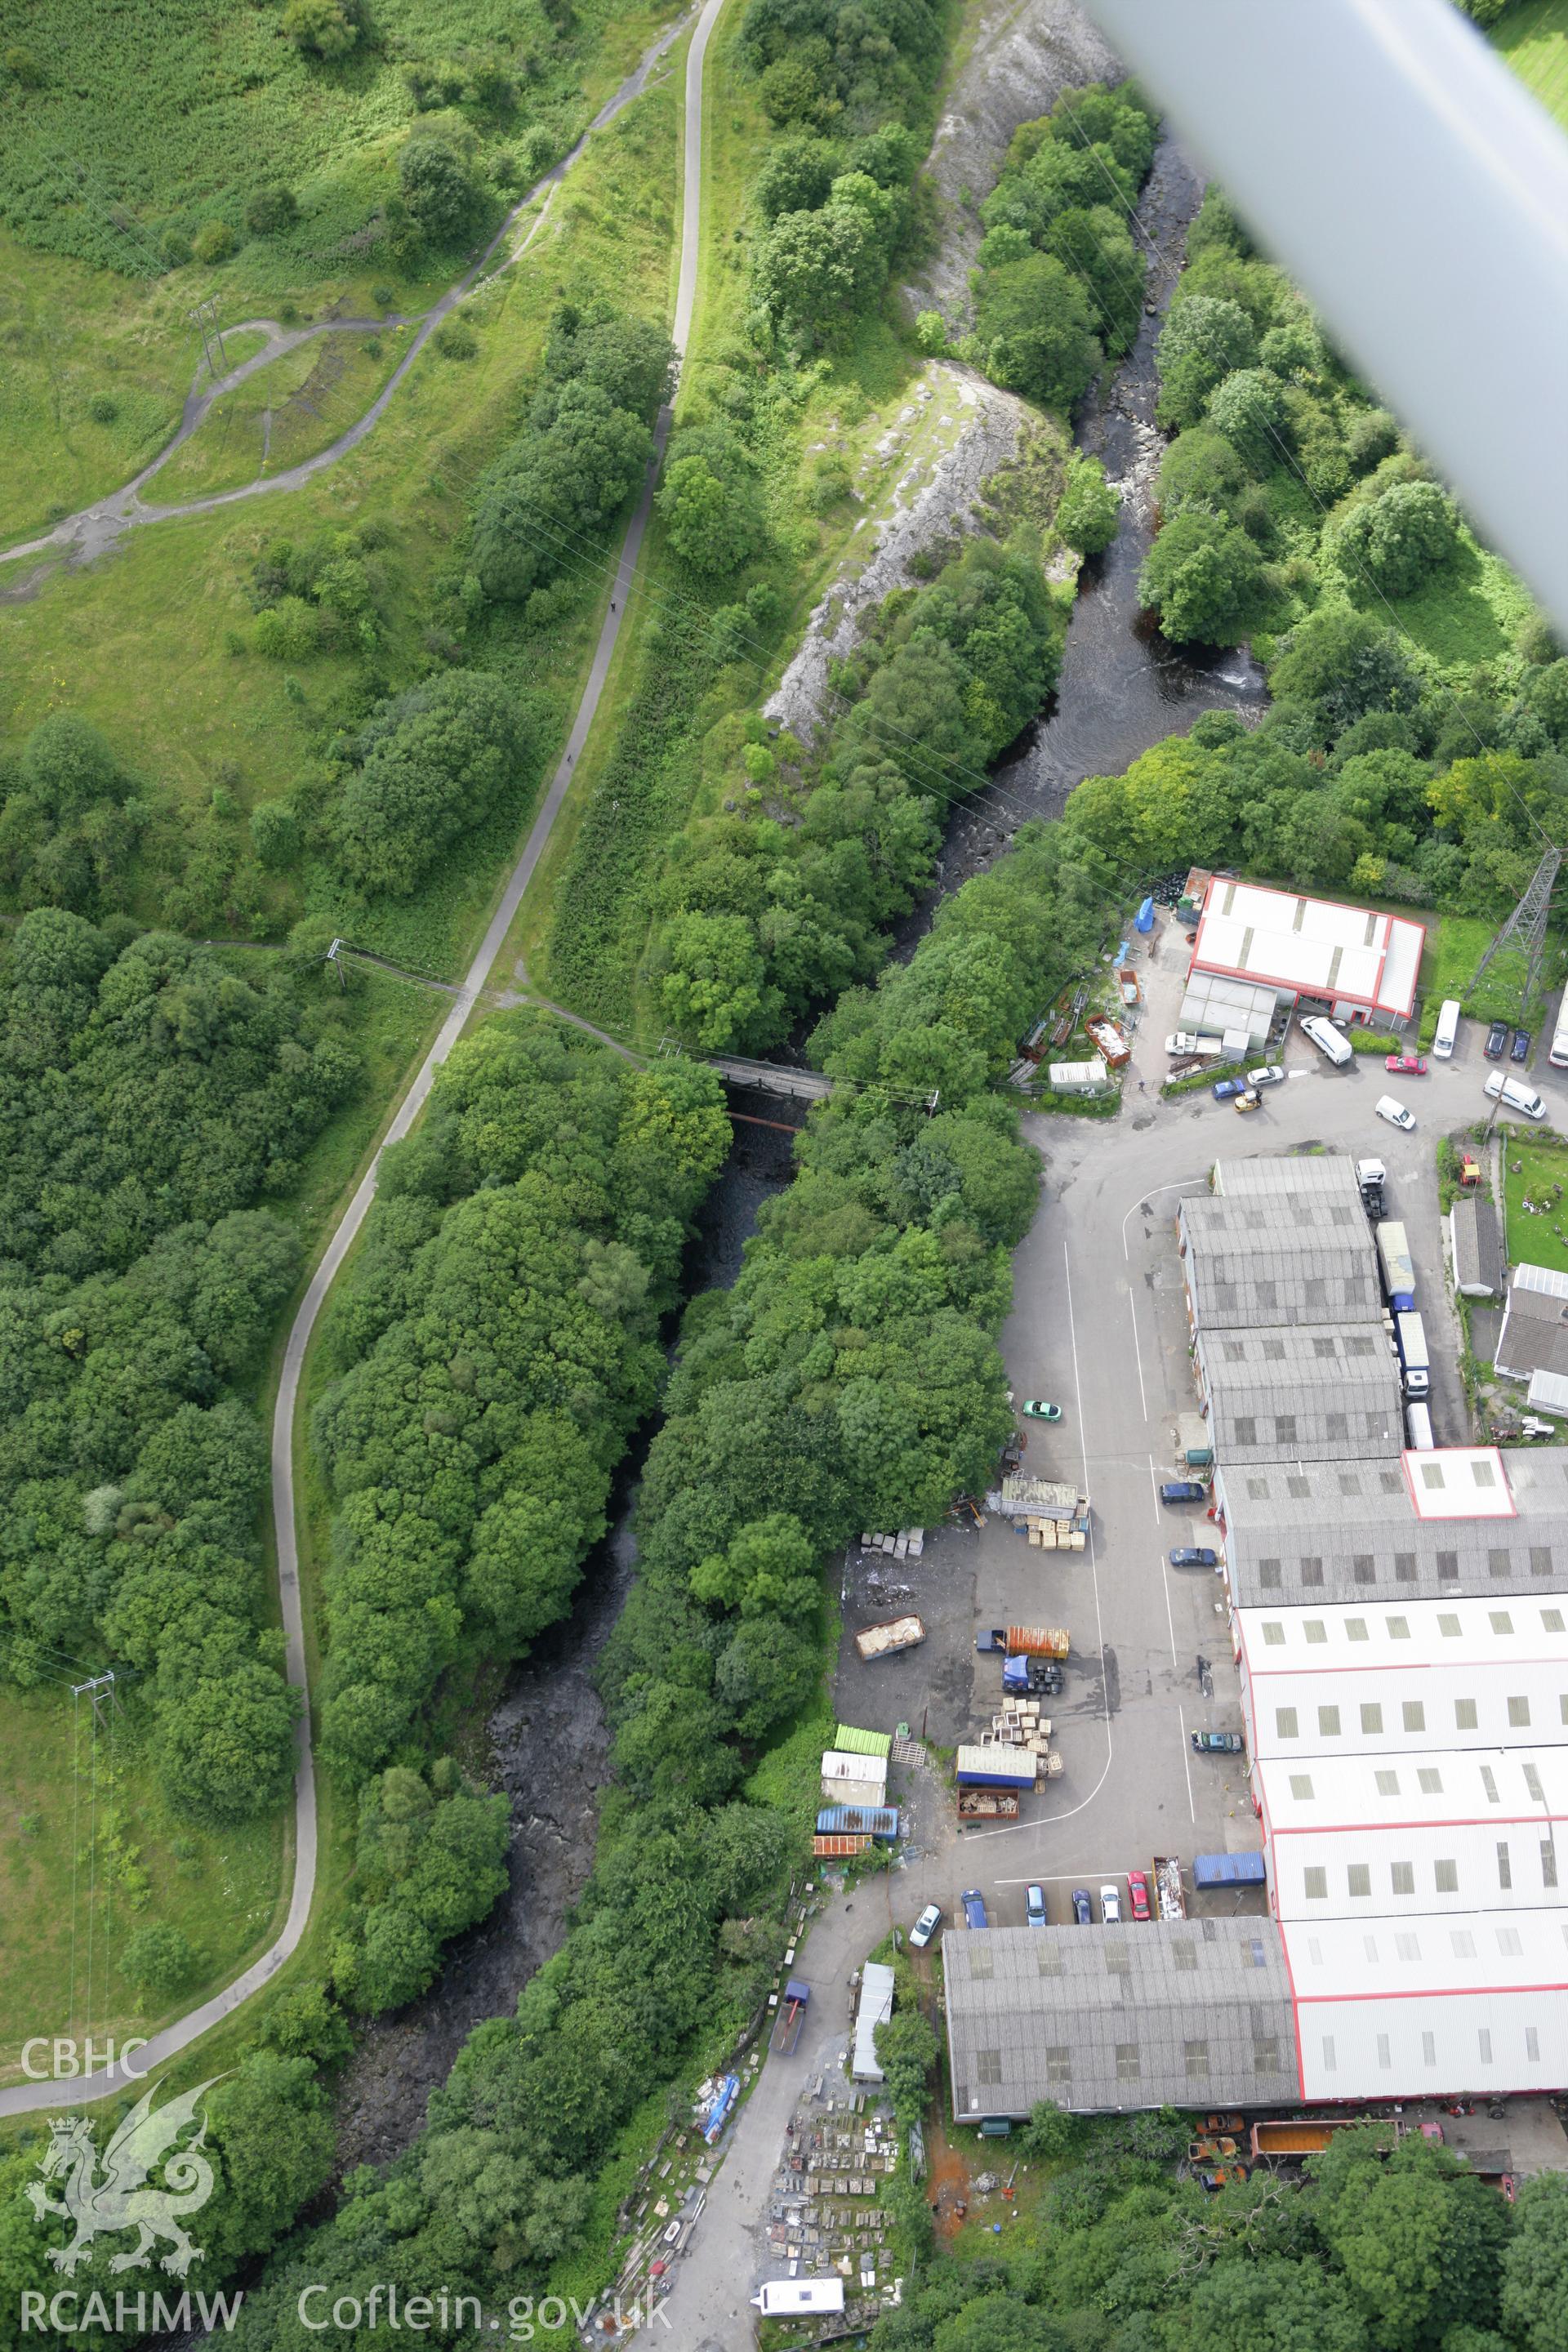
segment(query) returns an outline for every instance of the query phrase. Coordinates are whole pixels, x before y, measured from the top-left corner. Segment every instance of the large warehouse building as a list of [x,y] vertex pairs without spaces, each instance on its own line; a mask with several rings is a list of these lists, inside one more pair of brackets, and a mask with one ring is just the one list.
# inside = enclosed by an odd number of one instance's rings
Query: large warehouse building
[[1178,1026],[1204,1031],[1247,1027],[1253,1045],[1263,1044],[1277,1007],[1294,1007],[1394,1029],[1405,1026],[1413,1010],[1425,934],[1419,923],[1360,908],[1310,898],[1225,877],[1194,875],[1187,891],[1201,891],[1203,903]]
[[[1213,1494],[1271,1916],[952,1937],[946,1960],[955,2112],[1022,2115],[1040,2096],[1078,2107],[1488,2096],[1568,2085],[1568,1453],[1473,1447],[1407,1452],[1372,1239],[1349,1160],[1321,1157],[1221,1162],[1211,1197],[1184,1200],[1177,1217],[1197,1383],[1216,1455]],[[1268,2063],[1284,2035],[1282,2094]]]

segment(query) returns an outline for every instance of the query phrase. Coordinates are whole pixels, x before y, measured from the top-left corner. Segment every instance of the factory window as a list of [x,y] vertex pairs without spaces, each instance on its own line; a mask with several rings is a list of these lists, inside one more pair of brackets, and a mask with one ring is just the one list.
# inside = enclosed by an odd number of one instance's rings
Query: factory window
[[1474,1937],[1469,1930],[1450,1931],[1451,1947],[1456,1958],[1473,1959],[1476,1955]]
[[1327,1874],[1325,1866],[1309,1865],[1303,1869],[1303,1888],[1305,1899],[1321,1900],[1327,1898]]
[[1510,1696],[1508,1700],[1508,1719],[1511,1727],[1528,1727],[1531,1720],[1529,1699],[1523,1696]]
[[1385,1620],[1385,1628],[1390,1640],[1408,1640],[1410,1636],[1409,1620],[1404,1615],[1390,1615]]
[[1511,1867],[1509,1843],[1505,1841],[1499,1841],[1496,1849],[1499,1887],[1504,1891],[1511,1889]]
[[[1338,1475],[1339,1489],[1342,1496],[1360,1496],[1363,1490],[1359,1472],[1341,1472]],[[1347,1434],[1345,1431],[1335,1432],[1331,1428],[1329,1434]],[[1339,1419],[1343,1420],[1345,1416],[1340,1415]],[[1331,1421],[1336,1416],[1330,1416]]]
[[1446,1475],[1441,1465],[1434,1462],[1421,1464],[1422,1483],[1428,1490],[1435,1491],[1442,1489],[1445,1484]]
[[1282,1445],[1294,1445],[1297,1441],[1297,1417],[1291,1413],[1275,1415],[1275,1429],[1276,1442]]
[[972,1978],[989,1979],[994,1977],[994,1955],[989,1946],[973,1948],[969,1951],[969,1972]]
[[1274,1281],[1260,1277],[1254,1282],[1256,1302],[1259,1307],[1275,1307],[1278,1304],[1277,1286]]
[[1262,1589],[1279,1589],[1282,1584],[1282,1571],[1280,1559],[1276,1557],[1260,1559],[1258,1566],[1258,1582]]
[[1370,1935],[1363,1937],[1363,1954],[1368,1962],[1375,1965],[1379,1959],[1379,1951],[1375,1937]]
[[1037,1946],[1038,1973],[1043,1977],[1060,1978],[1064,1972],[1063,1948],[1054,1940],[1040,1937]]
[[1347,1865],[1347,1895],[1352,1898],[1368,1898],[1371,1894],[1371,1881],[1370,1865],[1363,1863],[1353,1863]]
[[1550,1633],[1562,1633],[1564,1630],[1564,1615],[1563,1611],[1553,1608],[1541,1611],[1542,1629]]
[[1397,1771],[1391,1769],[1378,1769],[1375,1774],[1375,1782],[1380,1794],[1385,1796],[1397,1796],[1400,1792],[1400,1784]]
[[1422,1732],[1426,1729],[1424,1702],[1417,1700],[1407,1700],[1402,1703],[1403,1727],[1407,1732]]
[[1341,1732],[1340,1708],[1336,1706],[1320,1706],[1318,1712],[1318,1725],[1320,1736],[1326,1738],[1338,1738]]
[[1546,1839],[1541,1842],[1541,1853],[1542,1885],[1546,1887],[1555,1888],[1558,1884],[1557,1864],[1553,1840]]
[[975,2076],[980,2084],[994,2086],[999,2085],[1002,2080],[1002,2056],[1001,2050],[979,2050],[975,2054]]
[[1439,1580],[1447,1581],[1457,1581],[1458,1577],[1458,1558],[1456,1550],[1438,1550],[1436,1554],[1436,1570]]
[[[1530,1550],[1530,1572],[1532,1577],[1550,1577],[1553,1571],[1552,1554],[1550,1546],[1531,1546]],[[1555,1630],[1561,1630],[1561,1624]]]
[[1480,1775],[1485,1793],[1489,1803],[1496,1804],[1500,1801],[1494,1773],[1489,1766],[1483,1764],[1480,1768]]
[[1347,1358],[1361,1358],[1373,1355],[1374,1343],[1370,1334],[1355,1333],[1345,1336],[1343,1352]]
[[1436,2036],[1434,2032],[1426,2030],[1422,2034],[1423,2063],[1429,2067],[1435,2067],[1436,2063]]
[[[1349,1439],[1349,1417],[1344,1412],[1330,1411],[1326,1416],[1326,1433],[1329,1439]],[[1356,1488],[1359,1492],[1359,1481]]]
[[1331,1360],[1335,1359],[1338,1353],[1337,1344],[1333,1337],[1317,1336],[1313,1341],[1313,1349],[1315,1359],[1321,1360]]
[[1227,1339],[1222,1341],[1222,1349],[1226,1361],[1233,1363],[1245,1362],[1247,1352],[1246,1344],[1243,1340]]
[[1313,1785],[1310,1774],[1291,1774],[1289,1778],[1290,1795],[1297,1801],[1309,1801],[1313,1799]]
[[1490,1488],[1496,1486],[1496,1477],[1493,1465],[1484,1460],[1478,1460],[1471,1465],[1473,1485],[1478,1488]]
[[1279,2038],[1276,2035],[1255,2035],[1253,2043],[1254,2069],[1258,2074],[1279,2074],[1281,2070]]
[[1268,1479],[1262,1476],[1249,1476],[1246,1482],[1249,1499],[1261,1500],[1268,1499],[1269,1491]]
[[1257,1444],[1255,1418],[1251,1416],[1238,1415],[1235,1420],[1233,1433],[1234,1443],[1239,1446],[1251,1447]]
[[1402,1475],[1398,1471],[1384,1471],[1379,1473],[1379,1483],[1383,1491],[1392,1494],[1403,1492],[1404,1483]]
[[1352,1573],[1354,1580],[1359,1584],[1370,1585],[1375,1582],[1374,1556],[1366,1554],[1358,1554],[1352,1558]]
[[1109,1974],[1114,1976],[1130,1976],[1131,1968],[1131,1947],[1122,1940],[1107,1940],[1103,1948],[1105,1963]]
[[1540,2058],[1539,2035],[1536,2027],[1526,2027],[1525,2032],[1526,2059],[1531,2063],[1538,2063]]
[[1361,1727],[1363,1734],[1375,1735],[1384,1732],[1382,1703],[1373,1702],[1363,1702],[1360,1708]]
[[1395,1580],[1413,1584],[1416,1580],[1416,1565],[1415,1554],[1407,1553],[1395,1554],[1394,1562]]
[[1195,1971],[1199,1963],[1195,1941],[1190,1935],[1173,1937],[1168,1948],[1173,1966],[1180,1970]]
[[1280,1621],[1266,1621],[1262,1627],[1263,1639],[1266,1646],[1282,1646],[1285,1641],[1285,1628]]
[[1410,1862],[1395,1862],[1391,1864],[1391,1891],[1397,1895],[1415,1894],[1414,1864]]
[[1336,2072],[1335,2044],[1332,2036],[1323,2036],[1321,2043],[1321,2060],[1323,2071],[1327,2073]]
[[1441,1794],[1444,1789],[1440,1772],[1436,1767],[1424,1767],[1417,1769],[1418,1786],[1423,1793],[1430,1795]]
[[1276,1736],[1282,1739],[1294,1739],[1299,1736],[1298,1711],[1292,1707],[1280,1707],[1276,1710]]
[[1455,1717],[1456,1728],[1461,1730],[1475,1730],[1478,1727],[1478,1717],[1477,1702],[1473,1699],[1459,1698],[1455,1700]]
[[1445,1638],[1458,1638],[1461,1632],[1460,1621],[1457,1613],[1440,1612],[1436,1620],[1438,1633]]
[[1390,2037],[1385,2033],[1379,2033],[1376,2038],[1377,2059],[1380,2069],[1386,2071],[1391,2069],[1392,2063]]
[[1396,1957],[1405,1962],[1418,1963],[1421,1956],[1418,1937],[1413,1934],[1402,1932],[1394,1936]]
[[1120,2082],[1137,2082],[1140,2078],[1141,2072],[1139,2045],[1135,2042],[1115,2044],[1116,2079]]
[[1505,1548],[1493,1548],[1488,1551],[1489,1574],[1493,1578],[1506,1578],[1511,1574],[1512,1564],[1510,1552]]
[[1243,1965],[1260,1969],[1267,1966],[1267,1957],[1263,1941],[1258,1937],[1251,1937],[1241,1948]]
[[1510,1927],[1504,1927],[1496,1931],[1499,1952],[1504,1957],[1521,1957],[1522,1953],[1522,1940],[1518,1930]]
[[1209,2046],[1206,2040],[1190,2040],[1184,2042],[1184,2067],[1187,2079],[1206,2079],[1209,2072]]
[[1532,1801],[1538,1803],[1544,1803],[1544,1795],[1538,1769],[1532,1762],[1525,1762],[1522,1768],[1528,1791]]
[[1368,1638],[1367,1622],[1364,1618],[1352,1617],[1344,1619],[1344,1630],[1347,1640],[1353,1642],[1365,1642]]
[[1321,1587],[1324,1581],[1323,1561],[1321,1556],[1301,1556],[1300,1562],[1300,1577],[1302,1587]]
[[1311,1493],[1310,1481],[1306,1475],[1299,1474],[1289,1474],[1287,1477],[1287,1491],[1291,1497],[1297,1499],[1307,1499]]
[[1302,1630],[1305,1641],[1310,1646],[1325,1644],[1327,1638],[1325,1621],[1316,1620],[1303,1621]]
[[1513,1626],[1510,1613],[1506,1611],[1493,1611],[1488,1612],[1491,1631],[1494,1634],[1501,1636],[1513,1634]]
[[1490,2065],[1492,2062],[1491,2034],[1489,2029],[1479,2029],[1478,2038],[1479,2061],[1483,2065]]
[[1071,2053],[1068,2045],[1047,2045],[1046,2052],[1046,2066],[1047,2082],[1056,2086],[1067,2086],[1071,2083]]
[[1435,1862],[1435,1891],[1440,1894],[1458,1892],[1458,1880],[1457,1861],[1453,1859],[1439,1859]]

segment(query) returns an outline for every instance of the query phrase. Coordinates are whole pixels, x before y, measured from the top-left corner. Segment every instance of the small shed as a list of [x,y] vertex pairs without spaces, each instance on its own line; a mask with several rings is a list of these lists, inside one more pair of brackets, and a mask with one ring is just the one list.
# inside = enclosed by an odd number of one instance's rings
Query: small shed
[[885,2077],[876,2056],[874,2036],[876,2025],[891,2020],[895,1983],[893,1969],[884,1964],[868,1962],[864,1967],[855,2022],[851,2075],[858,2082],[881,2082]]
[[1090,1060],[1079,1062],[1057,1062],[1047,1065],[1048,1087],[1057,1094],[1089,1095],[1105,1090],[1109,1083],[1108,1066],[1102,1056],[1097,1055]]
[[1456,1292],[1464,1297],[1489,1299],[1500,1296],[1504,1286],[1505,1269],[1496,1212],[1491,1202],[1472,1192],[1461,1193],[1455,1201],[1449,1215],[1450,1255]]
[[1568,1377],[1557,1372],[1538,1370],[1531,1379],[1527,1392],[1527,1402],[1531,1411],[1560,1419],[1568,1419]]

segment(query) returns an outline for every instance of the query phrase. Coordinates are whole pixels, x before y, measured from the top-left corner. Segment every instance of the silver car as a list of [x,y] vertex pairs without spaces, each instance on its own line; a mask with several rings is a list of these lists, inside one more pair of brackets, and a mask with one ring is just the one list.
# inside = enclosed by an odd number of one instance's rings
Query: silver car
[[924,1948],[930,1944],[942,1921],[942,1914],[940,1905],[931,1904],[921,1913],[910,1934],[910,1943],[912,1948]]

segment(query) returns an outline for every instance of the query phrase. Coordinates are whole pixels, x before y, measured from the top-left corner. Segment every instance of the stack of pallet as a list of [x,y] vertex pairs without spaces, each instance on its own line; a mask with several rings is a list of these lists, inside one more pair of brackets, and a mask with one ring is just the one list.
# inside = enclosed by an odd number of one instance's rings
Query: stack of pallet
[[1050,1751],[1051,1720],[1044,1717],[1038,1701],[1021,1698],[993,1716],[990,1731],[980,1734],[979,1746],[1003,1746],[1021,1750],[1036,1758],[1036,1779],[1058,1775],[1062,1769],[1060,1758]]
[[1086,1544],[1086,1531],[1080,1527],[1069,1526],[1049,1519],[1027,1521],[1027,1540],[1032,1548],[1057,1550],[1084,1550]]

